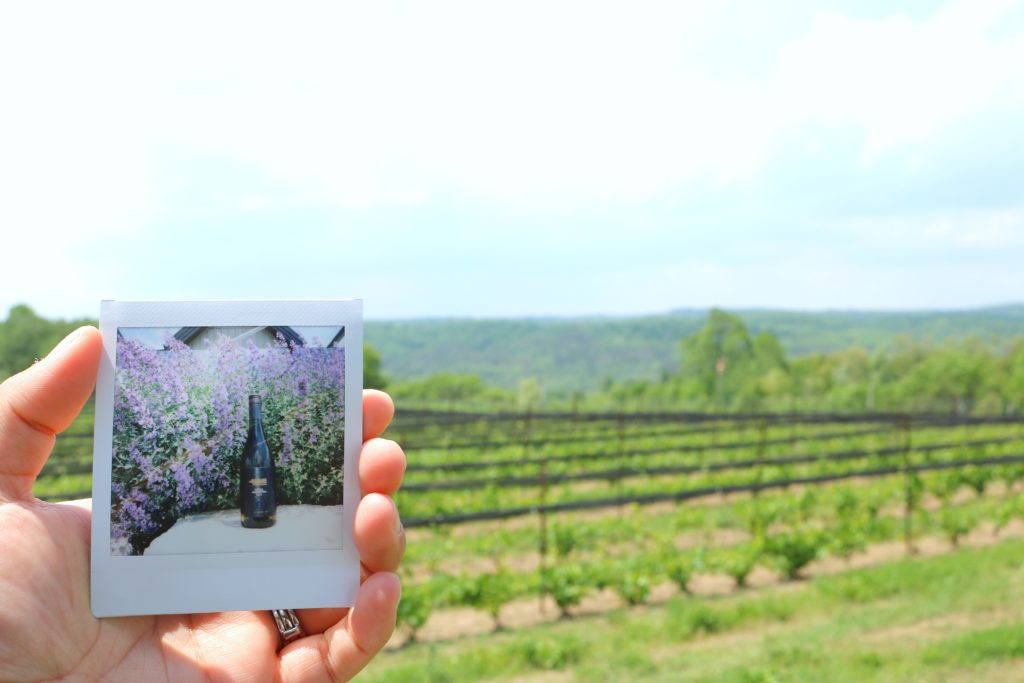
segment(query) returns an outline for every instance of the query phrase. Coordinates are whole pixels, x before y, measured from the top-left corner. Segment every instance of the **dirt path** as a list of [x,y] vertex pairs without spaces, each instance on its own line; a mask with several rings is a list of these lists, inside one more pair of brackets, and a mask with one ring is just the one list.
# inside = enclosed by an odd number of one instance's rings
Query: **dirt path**
[[[418,634],[420,641],[441,641],[493,632],[495,624],[488,614],[469,608],[452,608],[433,613]],[[801,576],[812,577],[836,574],[858,568],[873,566],[899,560],[907,554],[901,541],[870,545],[865,551],[854,555],[848,560],[830,557],[812,562],[801,572]],[[559,620],[559,612],[550,597],[541,602],[537,597],[510,602],[503,607],[498,618],[504,628],[521,628]],[[1024,538],[1024,521],[1016,519],[996,536],[988,523],[981,525],[960,542],[963,546],[974,547],[986,546],[1012,538]],[[715,574],[696,574],[690,579],[690,593],[703,596],[728,595],[739,591],[731,577]],[[607,589],[587,595],[578,606],[570,610],[573,616],[600,614],[623,607],[625,603],[613,591]],[[777,571],[758,566],[750,576],[748,590],[783,589],[788,585]],[[923,537],[916,543],[917,555],[926,556],[944,554],[954,550],[946,540],[936,537]],[[662,604],[680,591],[673,584],[665,583],[653,587],[647,605]],[[407,630],[399,629],[388,644],[388,648],[399,648],[407,639]]]
[[[919,648],[936,641],[966,633],[978,628],[988,628],[1002,624],[1015,623],[1020,617],[1019,610],[1004,607],[985,611],[948,613],[907,623],[865,631],[857,636],[859,643],[872,649]],[[653,662],[665,664],[685,652],[714,653],[748,651],[760,649],[766,636],[777,639],[830,623],[831,617],[827,615],[817,615],[794,621],[762,623],[719,634],[704,635],[692,641],[656,647],[647,653]],[[915,680],[949,683],[975,683],[979,681],[1024,681],[1024,660],[1013,660],[1005,662],[986,662],[968,669],[936,672],[936,678],[920,679]],[[517,683],[567,683],[576,679],[570,670],[521,675],[513,680]]]

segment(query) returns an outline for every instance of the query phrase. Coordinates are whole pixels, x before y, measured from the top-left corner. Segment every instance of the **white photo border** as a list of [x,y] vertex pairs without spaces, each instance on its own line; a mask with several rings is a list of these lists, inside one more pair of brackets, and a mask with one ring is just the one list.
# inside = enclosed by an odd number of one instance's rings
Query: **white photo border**
[[[362,378],[363,334],[362,303],[361,299],[300,301],[195,301],[153,302],[104,300],[101,305],[100,326],[103,345],[96,390],[91,559],[91,608],[96,617],[229,611],[352,606],[359,585],[360,563],[352,538],[355,509],[361,497],[358,479],[358,459],[362,441]],[[345,372],[344,385],[345,417],[343,514],[345,527],[342,548],[323,550],[144,556],[117,556],[110,554],[112,440],[117,328],[129,327],[246,326],[309,326],[344,325]]]

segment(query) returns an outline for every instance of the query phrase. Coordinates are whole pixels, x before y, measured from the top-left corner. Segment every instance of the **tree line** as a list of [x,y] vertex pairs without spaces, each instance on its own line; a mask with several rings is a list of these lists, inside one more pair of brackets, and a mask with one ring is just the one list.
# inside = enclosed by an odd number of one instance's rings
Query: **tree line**
[[[872,351],[858,344],[836,351],[795,355],[787,352],[777,335],[765,330],[754,335],[739,316],[714,308],[699,329],[681,339],[678,345],[678,371],[664,371],[658,379],[622,381],[607,377],[597,391],[561,393],[547,391],[543,377],[523,376],[513,391],[486,384],[477,374],[439,373],[417,380],[384,377],[381,356],[371,345],[364,345],[364,386],[389,389],[404,405],[458,408],[466,407],[535,410],[546,408],[590,410],[631,409],[698,410],[837,411],[928,411],[958,414],[1016,414],[1024,412],[1024,336],[949,339],[937,344],[903,336]],[[0,379],[7,378],[45,355],[66,334],[82,324],[96,324],[95,319],[47,320],[25,305],[17,305],[0,324]],[[535,349],[541,355],[551,350]]]
[[[81,318],[69,320],[50,320],[37,315],[28,305],[20,304],[11,308],[6,319],[0,322],[0,381],[25,369],[44,356],[66,335],[83,325],[98,325],[98,320],[91,318]],[[381,371],[381,356],[371,347],[364,345],[364,386],[372,388],[385,388],[386,382]]]
[[857,344],[834,352],[795,355],[787,353],[779,339],[768,330],[753,334],[738,316],[714,308],[700,329],[679,341],[679,369],[654,380],[617,381],[608,378],[596,392],[545,395],[542,378],[522,378],[518,390],[509,391],[487,386],[476,375],[438,374],[419,380],[395,383],[391,388],[396,397],[413,403],[461,405],[481,403],[507,408],[534,409],[553,407],[587,410],[646,409],[712,411],[749,410],[780,411],[925,411],[956,414],[1016,414],[1024,412],[1024,336],[952,339],[936,344],[903,336],[873,351]]

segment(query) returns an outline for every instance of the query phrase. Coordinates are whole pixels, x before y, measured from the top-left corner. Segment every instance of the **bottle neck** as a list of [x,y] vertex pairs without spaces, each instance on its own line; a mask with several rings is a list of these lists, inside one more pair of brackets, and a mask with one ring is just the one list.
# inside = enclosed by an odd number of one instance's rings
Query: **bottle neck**
[[250,401],[249,408],[249,435],[259,440],[264,440],[261,406],[261,402],[257,401]]

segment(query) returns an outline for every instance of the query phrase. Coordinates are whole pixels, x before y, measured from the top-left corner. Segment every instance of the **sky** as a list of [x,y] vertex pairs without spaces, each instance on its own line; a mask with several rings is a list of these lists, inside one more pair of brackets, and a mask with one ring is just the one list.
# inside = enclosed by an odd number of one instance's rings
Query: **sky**
[[487,2],[411,3],[6,3],[0,11],[0,313],[21,302],[49,317],[96,316],[100,299],[363,298],[367,318],[633,315],[709,306],[805,309],[950,309],[1024,301],[1024,0],[955,0],[951,2]]

